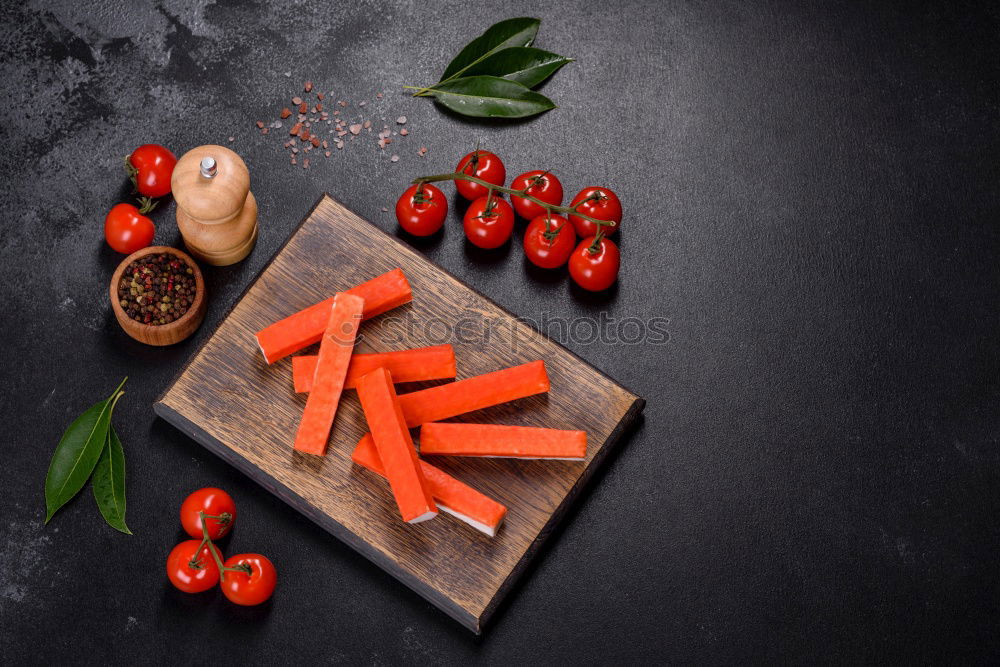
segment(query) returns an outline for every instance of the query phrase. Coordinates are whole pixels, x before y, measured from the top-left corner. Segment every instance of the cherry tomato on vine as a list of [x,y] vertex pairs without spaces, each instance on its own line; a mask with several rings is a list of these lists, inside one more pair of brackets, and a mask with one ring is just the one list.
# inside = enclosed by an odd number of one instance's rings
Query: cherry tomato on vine
[[591,236],[581,241],[569,258],[569,271],[572,278],[580,287],[590,291],[601,291],[608,288],[617,280],[620,264],[620,255],[618,247],[609,238],[603,237],[595,243],[595,237]]
[[250,606],[261,604],[270,598],[275,588],[277,576],[275,567],[269,559],[259,554],[238,554],[231,557],[224,562],[224,568],[249,568],[250,572],[242,571],[226,570],[223,574],[221,586],[224,595],[232,602],[239,605]]
[[137,191],[143,196],[155,198],[163,196],[171,192],[171,178],[177,159],[171,151],[164,147],[156,144],[146,144],[137,148],[127,159],[126,167]]
[[[514,224],[514,214],[509,203],[495,196],[491,198],[486,195],[473,201],[469,206],[464,216],[464,230],[469,241],[480,248],[489,249],[497,248],[505,243],[511,236]],[[488,200],[490,200],[490,211],[486,209]]]
[[430,184],[419,185],[412,185],[401,195],[396,204],[395,213],[400,226],[406,231],[416,236],[428,236],[438,231],[441,227],[447,215],[448,209],[447,198],[441,190]]
[[[540,170],[533,170],[517,176],[511,183],[511,189],[522,191],[544,202],[557,206],[561,205],[563,197],[563,188],[558,178],[549,172]],[[530,220],[546,213],[546,209],[537,203],[522,197],[511,195],[511,202],[516,212],[523,218]]]
[[[602,220],[612,220],[620,224],[622,217],[622,209],[620,201],[615,193],[608,188],[598,187],[586,187],[575,196],[570,205],[581,213]],[[582,237],[595,236],[598,230],[598,225],[588,220],[570,214],[569,218],[576,230],[577,234]],[[620,225],[604,226],[604,234],[614,233]]]
[[547,226],[547,216],[543,214],[533,219],[529,224],[526,230],[523,242],[525,254],[529,261],[542,268],[550,269],[559,267],[566,263],[574,249],[576,241],[576,235],[572,224],[564,217],[552,214]]
[[219,570],[207,544],[203,546],[200,540],[187,540],[176,545],[168,556],[166,566],[168,578],[177,589],[187,593],[197,593],[205,591],[215,586],[219,579]]
[[180,511],[180,517],[183,529],[191,537],[201,539],[203,535],[202,524],[200,513],[203,512],[210,517],[219,518],[208,518],[206,522],[209,538],[213,540],[219,539],[230,531],[236,518],[236,509],[234,501],[229,494],[219,488],[207,487],[193,492],[183,501]]
[[148,209],[141,210],[130,204],[120,203],[111,208],[105,219],[104,228],[105,237],[109,246],[119,253],[129,254],[151,245],[155,232],[155,227],[151,219],[143,215]]
[[[458,164],[455,171],[479,178],[494,185],[504,186],[506,171],[503,163],[499,157],[489,151],[477,150],[466,155]],[[472,200],[488,195],[488,189],[480,184],[458,179],[455,184],[459,193],[468,200]]]

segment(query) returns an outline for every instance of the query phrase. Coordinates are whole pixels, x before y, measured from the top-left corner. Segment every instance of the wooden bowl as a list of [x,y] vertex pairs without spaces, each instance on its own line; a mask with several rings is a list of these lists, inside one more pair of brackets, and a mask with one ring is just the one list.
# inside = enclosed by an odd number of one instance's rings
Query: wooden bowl
[[[126,333],[137,341],[154,346],[166,346],[182,341],[192,334],[202,324],[206,311],[206,292],[202,274],[196,262],[187,254],[175,248],[164,246],[151,246],[135,252],[125,258],[119,265],[112,276],[109,293],[112,306],[117,320]],[[126,268],[133,262],[148,255],[166,253],[174,255],[182,260],[193,269],[196,292],[194,300],[186,313],[173,322],[162,325],[144,324],[129,317],[120,304],[118,294],[118,285]]]

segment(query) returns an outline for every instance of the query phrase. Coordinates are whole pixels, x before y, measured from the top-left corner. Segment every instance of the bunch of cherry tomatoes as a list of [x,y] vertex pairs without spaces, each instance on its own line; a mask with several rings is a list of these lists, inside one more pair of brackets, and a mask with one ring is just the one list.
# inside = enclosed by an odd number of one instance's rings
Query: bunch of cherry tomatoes
[[[448,212],[447,198],[431,181],[455,180],[458,194],[471,201],[463,217],[464,234],[472,244],[485,249],[499,248],[511,238],[514,227],[514,213],[529,221],[523,240],[525,255],[533,264],[546,269],[556,269],[568,263],[570,276],[580,287],[592,291],[603,291],[615,283],[620,267],[620,254],[617,245],[607,237],[617,229],[622,219],[621,203],[614,192],[605,187],[587,187],[579,192],[568,207],[562,206],[563,188],[558,178],[549,171],[532,170],[518,176],[505,188],[506,170],[501,159],[493,153],[478,149],[462,158],[453,174],[417,178],[396,203],[396,218],[404,230],[416,236],[430,236],[441,228]],[[501,197],[502,193],[510,194],[510,203]]]
[[221,582],[221,589],[226,598],[238,605],[251,606],[261,604],[270,598],[276,585],[276,570],[272,562],[263,555],[251,553],[234,555],[223,561],[221,551],[214,541],[226,536],[232,529],[236,516],[236,508],[233,499],[222,489],[207,487],[193,492],[182,503],[180,517],[183,530],[194,539],[184,541],[175,546],[168,556],[166,566],[168,578],[177,589],[187,593],[199,593],[210,589]]
[[152,244],[156,227],[147,215],[156,205],[156,199],[171,193],[171,176],[178,159],[166,148],[156,144],[146,144],[139,147],[125,159],[125,167],[139,196],[139,207],[128,203],[120,203],[111,208],[106,217],[104,227],[105,238],[109,246],[119,253],[130,254]]

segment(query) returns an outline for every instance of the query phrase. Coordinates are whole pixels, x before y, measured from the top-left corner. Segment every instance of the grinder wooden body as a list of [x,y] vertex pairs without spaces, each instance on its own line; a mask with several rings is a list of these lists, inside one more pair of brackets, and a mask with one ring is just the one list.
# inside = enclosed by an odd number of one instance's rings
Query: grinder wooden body
[[191,150],[181,157],[174,169],[171,181],[172,192],[177,205],[176,214],[178,228],[190,253],[198,260],[213,265],[222,266],[235,263],[246,257],[254,246],[257,236],[257,203],[250,189],[249,173],[243,160],[232,150],[219,145],[204,145]]

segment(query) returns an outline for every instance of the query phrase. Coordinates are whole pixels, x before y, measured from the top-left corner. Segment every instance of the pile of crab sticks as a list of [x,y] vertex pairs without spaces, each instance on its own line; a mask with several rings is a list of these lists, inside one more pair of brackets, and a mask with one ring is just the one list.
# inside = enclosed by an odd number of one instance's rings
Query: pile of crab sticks
[[[299,355],[291,359],[294,391],[309,393],[293,445],[296,451],[323,457],[343,390],[356,389],[369,430],[358,442],[351,456],[353,462],[387,479],[403,521],[415,523],[434,518],[441,510],[452,515],[494,537],[508,511],[504,506],[422,459],[419,455],[569,460],[582,462],[586,454],[586,432],[510,425],[439,422],[451,417],[548,391],[551,385],[542,359],[404,394],[397,394],[395,383],[457,378],[455,352],[449,344],[372,354],[354,354],[355,339],[362,322],[412,300],[412,290],[402,270],[397,268],[291,315],[256,333],[257,343],[269,365],[318,342],[318,355]],[[420,451],[416,448],[409,429],[419,427]]]

